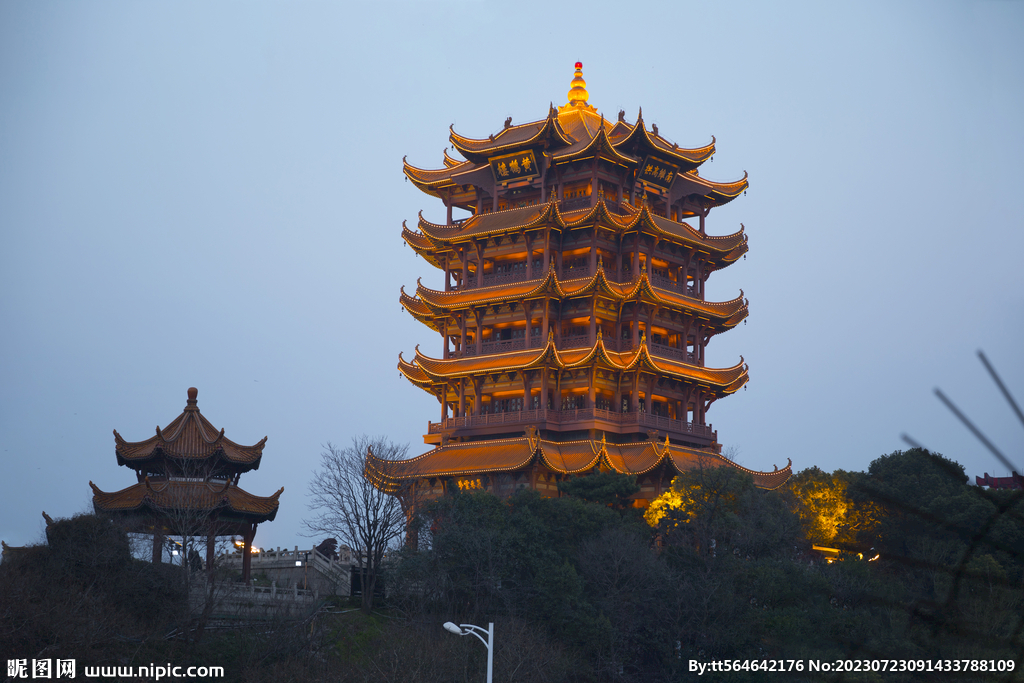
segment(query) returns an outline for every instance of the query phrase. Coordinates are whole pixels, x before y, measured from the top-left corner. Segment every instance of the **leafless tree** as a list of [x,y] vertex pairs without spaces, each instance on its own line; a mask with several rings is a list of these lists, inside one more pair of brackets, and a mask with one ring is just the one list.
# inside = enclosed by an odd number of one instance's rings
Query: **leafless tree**
[[363,436],[353,438],[350,447],[340,448],[328,442],[321,456],[321,463],[309,485],[309,508],[314,516],[303,521],[310,536],[330,535],[352,548],[359,566],[362,592],[362,609],[367,613],[372,609],[374,594],[380,576],[385,554],[400,544],[405,527],[406,515],[399,497],[378,489],[364,476],[369,452],[386,461],[400,460],[406,457],[408,446],[394,444],[384,437]]

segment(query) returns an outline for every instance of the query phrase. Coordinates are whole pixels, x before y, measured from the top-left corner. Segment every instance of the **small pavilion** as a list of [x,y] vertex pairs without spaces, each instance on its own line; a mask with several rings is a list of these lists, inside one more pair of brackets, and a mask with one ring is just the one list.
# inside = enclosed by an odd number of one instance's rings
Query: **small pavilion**
[[115,448],[118,464],[135,470],[138,483],[116,492],[104,492],[90,481],[95,511],[122,518],[130,532],[153,535],[152,562],[162,561],[162,547],[167,537],[206,538],[206,570],[211,571],[214,563],[216,539],[224,536],[241,537],[244,544],[242,580],[247,583],[250,579],[252,545],[259,523],[275,520],[283,487],[268,498],[254,495],[237,486],[241,475],[259,467],[266,438],[251,446],[243,446],[228,439],[203,416],[197,406],[197,388],[188,388],[187,404],[182,413],[162,429],[158,425],[155,435],[144,441],[128,442],[114,429]]

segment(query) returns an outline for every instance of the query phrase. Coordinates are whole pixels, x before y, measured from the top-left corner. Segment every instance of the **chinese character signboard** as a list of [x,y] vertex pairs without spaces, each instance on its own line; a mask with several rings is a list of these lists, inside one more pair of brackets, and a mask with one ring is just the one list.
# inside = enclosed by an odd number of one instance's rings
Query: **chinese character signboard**
[[675,177],[678,173],[678,166],[649,155],[638,169],[638,180],[663,189],[669,189]]
[[525,151],[491,158],[489,161],[495,178],[498,183],[507,183],[513,181],[534,178],[539,174],[535,157],[533,151]]

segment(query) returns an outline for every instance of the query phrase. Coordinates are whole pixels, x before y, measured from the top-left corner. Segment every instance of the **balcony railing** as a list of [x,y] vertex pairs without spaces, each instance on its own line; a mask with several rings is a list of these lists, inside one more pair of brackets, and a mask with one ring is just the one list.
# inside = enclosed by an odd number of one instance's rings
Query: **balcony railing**
[[651,343],[649,348],[653,354],[660,357],[674,359],[691,364],[695,363],[694,354],[685,350],[658,344]]
[[447,430],[505,425],[509,426],[542,423],[565,425],[581,422],[602,422],[625,426],[650,427],[678,434],[687,434],[713,440],[717,437],[711,425],[700,425],[643,412],[618,412],[595,408],[583,408],[568,410],[539,409],[445,418],[442,422],[430,422],[427,433],[434,434]]

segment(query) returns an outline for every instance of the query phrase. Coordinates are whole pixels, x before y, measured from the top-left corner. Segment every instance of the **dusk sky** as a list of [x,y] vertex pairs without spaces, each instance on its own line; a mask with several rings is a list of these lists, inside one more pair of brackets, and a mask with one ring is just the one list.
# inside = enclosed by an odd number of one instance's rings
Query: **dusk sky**
[[747,389],[714,404],[707,417],[743,466],[864,470],[877,457],[905,447],[902,433],[963,464],[970,476],[1008,473],[931,393],[940,386],[1017,465],[1024,468],[1024,430],[975,355],[982,348],[1019,401],[1024,401],[1024,217],[1024,2],[779,3],[323,2],[0,2],[0,538],[14,546],[42,540],[43,509],[54,518],[91,510],[90,480],[109,492],[134,484],[134,472],[116,464],[112,429],[131,441],[147,439],[179,414],[193,385],[204,416],[242,445],[268,437],[261,468],[242,477],[241,487],[261,496],[285,487],[277,520],[259,527],[257,546],[306,546],[318,540],[300,537],[308,481],[326,441],[344,445],[356,434],[384,434],[420,455],[427,421],[440,419],[438,401],[398,376],[398,353],[441,355],[441,338],[400,309],[399,287],[443,286],[441,273],[402,245],[402,221],[444,220],[444,207],[403,180],[402,157],[419,167],[439,168],[450,126],[475,138],[545,116],[550,102],[564,105],[575,61],[582,61],[592,104],[613,121],[621,108],[632,123],[639,109],[669,140],[694,148],[717,138],[717,154],[700,173],[723,182],[749,175],[749,193],[710,213],[707,232],[722,236],[746,225],[750,254],[708,280],[707,299],[750,298],[750,321],[710,342],[707,364],[726,368],[745,358],[752,378]]

